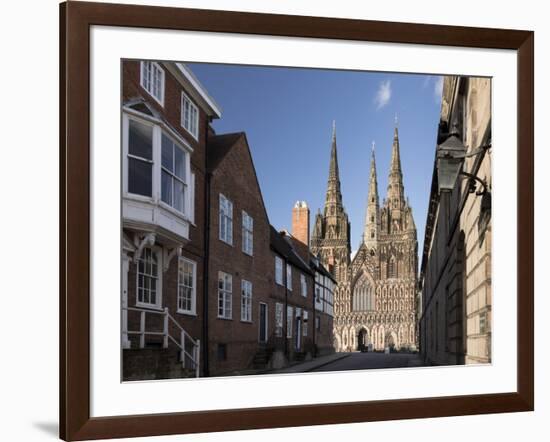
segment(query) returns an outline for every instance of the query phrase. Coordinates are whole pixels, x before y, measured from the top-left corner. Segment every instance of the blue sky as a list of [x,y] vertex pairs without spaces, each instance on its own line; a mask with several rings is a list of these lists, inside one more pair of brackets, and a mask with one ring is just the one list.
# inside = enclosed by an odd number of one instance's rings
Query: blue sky
[[222,108],[222,118],[213,122],[216,133],[246,131],[270,221],[277,229],[290,228],[292,207],[297,200],[305,200],[311,209],[313,223],[315,212],[323,207],[327,183],[331,142],[332,120],[336,121],[338,153],[343,202],[351,223],[351,250],[357,250],[361,239],[368,189],[371,144],[375,140],[380,203],[385,196],[396,113],[398,121],[405,192],[412,206],[416,224],[420,251],[422,246],[440,110],[441,77],[422,75],[288,68],[282,68],[190,63],[189,67]]

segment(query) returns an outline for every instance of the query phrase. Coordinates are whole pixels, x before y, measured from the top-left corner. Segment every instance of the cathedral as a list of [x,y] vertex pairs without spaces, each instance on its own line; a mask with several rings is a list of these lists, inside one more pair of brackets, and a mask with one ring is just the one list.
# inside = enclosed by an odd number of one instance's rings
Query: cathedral
[[396,122],[394,133],[386,199],[380,204],[378,190],[374,142],[371,157],[368,196],[364,226],[361,242],[355,255],[351,257],[350,234],[350,222],[343,203],[340,185],[335,125],[333,129],[328,182],[324,210],[317,213],[311,237],[311,250],[334,275],[338,283],[334,296],[334,346],[336,351],[400,349],[416,349],[417,341],[415,322],[415,293],[417,281],[417,235],[411,207],[405,195],[400,157],[399,136]]

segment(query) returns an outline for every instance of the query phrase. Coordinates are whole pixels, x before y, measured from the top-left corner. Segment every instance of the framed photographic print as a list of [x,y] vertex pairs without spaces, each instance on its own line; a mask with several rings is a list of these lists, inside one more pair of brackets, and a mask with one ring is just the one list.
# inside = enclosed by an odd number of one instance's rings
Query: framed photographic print
[[69,1],[61,5],[61,245],[61,373],[61,438],[71,440],[125,437],[533,410],[533,32],[473,28]]

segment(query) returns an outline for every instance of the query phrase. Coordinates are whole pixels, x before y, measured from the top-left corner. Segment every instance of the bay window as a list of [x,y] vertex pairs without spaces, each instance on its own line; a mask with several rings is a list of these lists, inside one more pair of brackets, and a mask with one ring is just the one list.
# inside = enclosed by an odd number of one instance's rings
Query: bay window
[[163,210],[183,215],[189,220],[194,220],[194,176],[191,172],[190,163],[191,149],[186,141],[161,123],[157,123],[125,114],[123,127],[124,163],[124,196],[135,201],[161,206]]
[[128,129],[128,192],[139,195],[152,197],[153,169],[153,126],[130,119]]
[[162,201],[183,214],[185,210],[185,198],[187,191],[186,166],[186,152],[162,131],[161,140],[161,197]]

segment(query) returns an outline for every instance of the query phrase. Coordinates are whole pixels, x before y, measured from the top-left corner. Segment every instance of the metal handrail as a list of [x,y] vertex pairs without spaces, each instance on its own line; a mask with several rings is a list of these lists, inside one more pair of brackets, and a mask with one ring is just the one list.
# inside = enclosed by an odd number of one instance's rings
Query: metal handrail
[[[196,378],[200,372],[200,340],[192,338],[175,319],[171,316],[167,307],[162,310],[152,310],[136,307],[127,307],[123,306],[122,311],[133,311],[141,313],[140,322],[140,331],[123,330],[123,334],[127,335],[132,334],[136,334],[140,336],[140,348],[145,348],[145,335],[163,336],[163,348],[167,348],[170,339],[181,351],[182,366],[186,369],[186,356],[190,359],[194,366]],[[156,314],[164,316],[163,327],[163,332],[145,331],[145,317],[147,313],[152,314]],[[180,330],[180,343],[169,332],[169,323],[170,321]],[[186,340],[188,339],[194,349],[191,355],[186,349]]]

